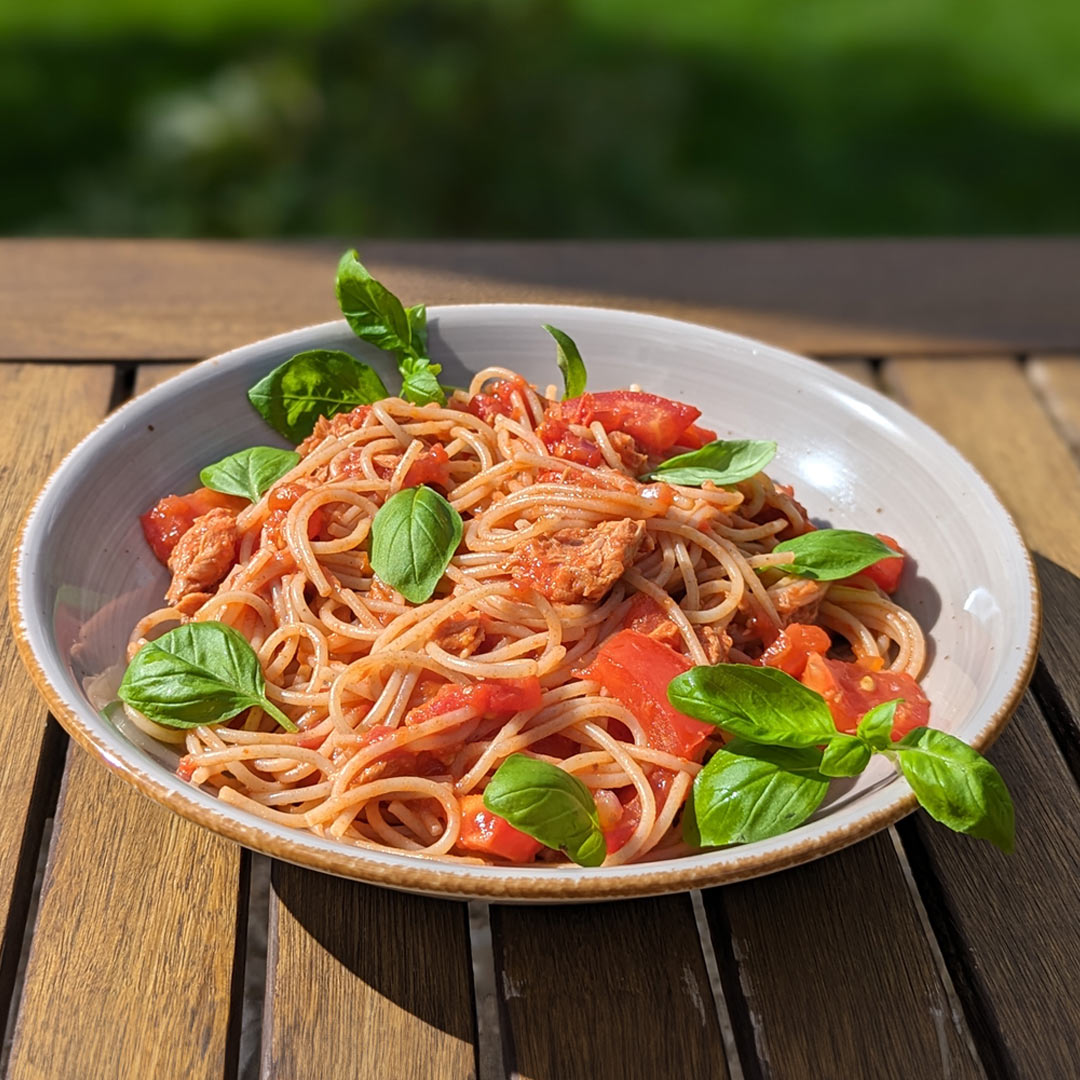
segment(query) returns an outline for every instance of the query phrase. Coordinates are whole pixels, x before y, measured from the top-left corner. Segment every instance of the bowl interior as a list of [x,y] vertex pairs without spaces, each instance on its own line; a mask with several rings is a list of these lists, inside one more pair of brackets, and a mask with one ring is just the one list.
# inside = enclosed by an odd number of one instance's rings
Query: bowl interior
[[[492,365],[510,366],[540,386],[559,381],[552,342],[540,325],[550,321],[574,336],[585,358],[592,390],[638,384],[650,391],[696,404],[720,436],[775,439],[780,449],[768,472],[780,482],[791,483],[817,523],[892,534],[911,555],[897,599],[911,609],[930,639],[930,661],[923,685],[933,704],[932,722],[979,746],[990,736],[1031,666],[1037,616],[1031,564],[1014,525],[979,475],[935,433],[887,399],[812,362],[719,331],[649,316],[597,309],[524,305],[478,305],[430,309],[431,350],[449,384],[466,385],[473,372]],[[652,892],[774,868],[857,836],[863,824],[907,807],[907,786],[881,761],[856,780],[837,784],[815,819],[784,837],[671,862],[585,871],[574,867],[528,872],[506,868],[456,867],[453,874],[406,857],[373,855],[257,821],[188,786],[173,776],[177,752],[98,712],[122,674],[124,646],[136,619],[159,604],[169,578],[143,541],[138,516],[165,493],[192,490],[205,464],[253,444],[284,445],[248,404],[245,391],[267,371],[302,349],[318,346],[350,350],[378,368],[390,388],[398,384],[388,357],[358,342],[342,321],[296,331],[209,360],[130,403],[93,432],[65,461],[40,497],[26,525],[17,559],[17,605],[27,643],[62,720],[105,759],[157,797],[215,827],[232,818],[234,837],[284,856],[355,876],[459,895],[495,892],[524,899],[556,895],[540,878],[574,895],[620,891]]]

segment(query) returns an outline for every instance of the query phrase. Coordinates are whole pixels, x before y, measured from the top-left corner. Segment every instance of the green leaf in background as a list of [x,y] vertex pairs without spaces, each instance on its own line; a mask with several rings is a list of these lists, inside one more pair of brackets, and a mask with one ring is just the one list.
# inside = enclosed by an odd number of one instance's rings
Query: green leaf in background
[[875,750],[882,750],[890,747],[896,707],[904,701],[901,697],[875,706],[865,713],[858,725],[856,735]]
[[370,404],[390,396],[379,375],[370,367],[344,351],[316,349],[300,353],[273,370],[247,392],[250,402],[275,430],[296,444],[311,434],[319,415],[329,417],[363,404]]
[[849,735],[840,734],[835,736],[826,744],[819,770],[823,775],[831,777],[849,777],[857,775],[864,771],[871,758],[871,748],[860,739]]
[[642,479],[660,481],[687,486],[699,487],[707,480],[719,486],[734,484],[750,478],[762,470],[775,456],[778,444],[768,441],[740,440],[716,440],[699,449],[675,456],[664,461]]
[[684,826],[684,834],[690,841],[696,837],[700,846],[719,846],[756,841],[784,833],[802,823],[817,809],[827,792],[829,781],[818,769],[822,754],[813,748],[796,749],[762,745],[738,738],[716,752],[696,778],[692,789],[693,809],[692,821]]
[[246,498],[255,503],[279,479],[296,466],[302,458],[294,451],[262,446],[257,446],[230,455],[202,469],[199,475],[202,485],[216,491]]
[[789,675],[777,669],[744,664],[720,664],[709,666],[696,666],[669,682],[667,693],[670,703],[678,710],[697,719],[715,724],[731,733],[756,742],[792,747],[809,747],[826,743],[837,734],[831,714],[823,698]]
[[502,762],[485,789],[483,799],[486,808],[547,847],[564,851],[578,865],[593,867],[601,865],[606,857],[606,845],[600,828],[595,802],[590,791],[578,778],[551,764],[516,752]]
[[371,565],[380,579],[397,590],[412,603],[423,603],[430,598],[461,541],[463,530],[462,516],[443,497],[429,487],[420,486],[402,490],[389,498],[374,516],[371,528]]
[[412,404],[423,405],[434,402],[443,405],[446,400],[445,393],[435,377],[441,372],[441,365],[435,364],[423,357],[405,357],[399,360],[399,369],[403,379],[401,397]]
[[1014,807],[1005,783],[994,766],[966,743],[941,730],[922,727],[909,732],[892,748],[897,754],[900,768],[923,808],[936,820],[957,832],[989,840],[1007,854],[1013,851],[1015,839]]
[[177,627],[139,649],[128,666],[118,690],[118,697],[154,722],[173,728],[191,728],[225,721],[254,706],[260,707],[288,731],[297,731],[296,725],[265,696],[265,682],[257,656],[248,641],[233,628],[218,622],[192,622]]
[[549,324],[543,324],[543,328],[548,332],[557,344],[557,364],[564,377],[565,390],[563,400],[575,398],[580,396],[586,391],[587,375],[585,366],[575,342],[563,331]]
[[356,250],[349,250],[341,257],[337,269],[335,289],[341,311],[355,334],[363,340],[381,349],[392,351],[419,352],[413,345],[410,320],[398,298],[370,275],[359,259]]
[[795,554],[794,562],[772,567],[785,573],[815,580],[834,580],[849,577],[885,558],[900,558],[900,554],[871,534],[852,530],[820,529],[783,542],[773,548],[773,553],[790,552]]

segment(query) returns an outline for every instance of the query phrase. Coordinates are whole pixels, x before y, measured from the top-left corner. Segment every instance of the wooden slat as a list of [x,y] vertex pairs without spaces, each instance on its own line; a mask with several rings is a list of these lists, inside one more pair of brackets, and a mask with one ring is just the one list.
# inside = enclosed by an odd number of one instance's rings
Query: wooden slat
[[302,1080],[314,1076],[382,1079],[407,1076],[412,1080],[453,1080],[475,1076],[476,1064],[467,909],[465,903],[427,899],[342,880],[276,862],[273,867],[265,1020],[263,1026],[263,1076],[268,1080]]
[[726,1077],[728,1073],[721,1035],[689,897],[685,895],[648,900],[563,907],[491,907],[491,920],[507,1072],[524,1080],[574,1079],[621,1080],[626,1077]]
[[[634,308],[709,323],[805,352],[855,355],[990,350],[1080,349],[1080,310],[1072,291],[1080,275],[1080,240],[1009,240],[921,240],[641,242],[359,242],[365,262],[408,302],[550,301]],[[0,243],[0,357],[134,359],[203,357],[263,336],[337,316],[330,283],[337,256],[353,239],[335,242],[259,245],[248,243],[110,240],[6,240]],[[64,295],[65,319],[56,319],[53,296]]]
[[1045,405],[1057,423],[1061,432],[1075,454],[1080,454],[1080,356],[1056,357],[1035,356],[1030,358],[1027,366],[1030,377],[1040,392]]
[[863,385],[876,388],[876,379],[871,365],[867,360],[852,358],[835,359],[828,358],[822,361],[832,370],[855,380]]
[[73,745],[64,779],[11,1058],[10,1080],[92,1075],[96,1078],[163,1077],[223,1077],[231,1047],[229,1029],[235,946],[242,896],[240,848],[150,802]]
[[152,363],[140,364],[137,369],[133,392],[138,395],[186,370],[192,364],[184,362],[185,363]]
[[[55,733],[47,735],[46,708],[20,662],[9,626],[8,595],[6,588],[0,592],[0,699],[4,704],[4,753],[0,757],[0,801],[6,809],[0,817],[0,1017],[6,1010],[16,966],[47,797],[60,763],[63,741]],[[8,567],[16,531],[41,483],[71,445],[105,415],[113,380],[111,366],[0,365],[0,395],[10,420],[0,428],[0,535],[0,566]],[[30,423],[17,418],[34,418]]]
[[984,1075],[950,981],[939,968],[935,946],[913,898],[890,834],[883,832],[865,842],[809,865],[763,879],[705,892],[704,897],[743,1062],[759,1059],[761,1074],[773,1080],[801,1080],[806,1077],[927,1077],[976,1078]]

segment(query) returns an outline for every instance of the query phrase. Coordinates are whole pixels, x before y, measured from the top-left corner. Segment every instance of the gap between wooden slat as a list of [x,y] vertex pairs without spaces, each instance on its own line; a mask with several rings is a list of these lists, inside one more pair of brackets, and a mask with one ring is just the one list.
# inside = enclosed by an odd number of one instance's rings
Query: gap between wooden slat
[[1027,372],[1041,399],[1044,406],[1056,422],[1059,430],[1075,455],[1080,455],[1080,356],[1057,356],[1033,355],[1028,359]]

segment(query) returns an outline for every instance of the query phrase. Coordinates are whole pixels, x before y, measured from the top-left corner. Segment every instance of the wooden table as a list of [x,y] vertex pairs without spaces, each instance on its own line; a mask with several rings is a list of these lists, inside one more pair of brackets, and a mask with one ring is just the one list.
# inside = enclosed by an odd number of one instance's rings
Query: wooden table
[[[0,1016],[9,1015],[4,1067],[12,1078],[163,1078],[255,1076],[273,1077],[530,1078],[722,1077],[777,1078],[1071,1077],[1080,1074],[1080,589],[1080,357],[1080,241],[806,243],[367,244],[364,258],[406,301],[553,300],[627,306],[698,319],[822,357],[901,400],[959,447],[999,490],[1038,555],[1046,612],[1041,662],[1017,715],[991,753],[1017,801],[1018,851],[1011,859],[929,823],[922,813],[842,853],[778,876],[693,895],[569,908],[469,907],[331,879],[252,855],[150,803],[69,744],[24,676],[8,633],[0,634],[3,751],[0,762]],[[64,452],[111,408],[193,360],[287,328],[336,317],[329,279],[340,244],[289,246],[154,242],[0,241],[0,494],[6,546],[30,497]]]

